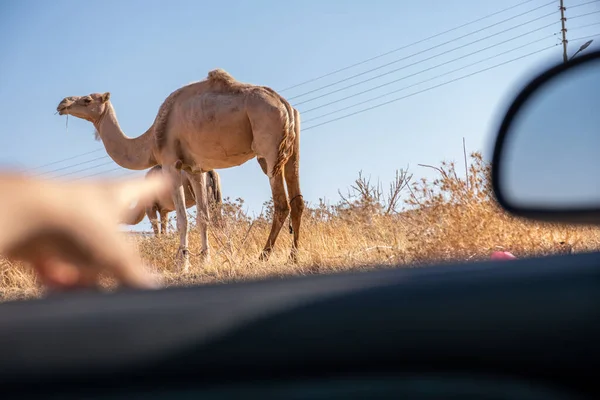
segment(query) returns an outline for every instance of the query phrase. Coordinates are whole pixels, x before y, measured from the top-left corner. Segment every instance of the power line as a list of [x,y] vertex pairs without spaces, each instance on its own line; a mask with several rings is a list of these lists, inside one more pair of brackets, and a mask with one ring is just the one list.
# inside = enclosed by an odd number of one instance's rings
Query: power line
[[101,164],[86,168],[70,172],[71,173],[62,174],[55,177],[53,178],[60,178],[62,177],[71,175],[76,173],[94,169],[103,166],[108,165],[114,163],[112,160],[111,161],[107,163]]
[[577,27],[573,28],[570,28],[569,31],[571,31],[585,28],[593,26],[600,25],[600,22],[595,22],[597,23],[593,23]]
[[396,52],[405,49],[451,32],[475,23],[510,10],[531,2],[532,0],[528,0],[479,18],[442,32],[433,35],[420,40],[372,57],[356,63],[333,71],[325,74],[288,87],[277,91],[281,92],[286,91],[321,79],[338,73],[374,60]]
[[[320,87],[303,93],[289,98],[288,100],[291,100],[327,88],[354,78],[385,67],[437,48],[455,42],[459,40],[501,24],[544,7],[554,3],[554,1],[551,2],[506,19],[487,26],[471,32],[464,35],[420,51],[382,65],[337,81]],[[555,15],[555,11],[545,15],[516,26],[517,27],[551,16]],[[508,30],[502,31],[504,32],[515,28],[509,28]]]
[[[88,152],[84,153],[64,159],[46,164],[33,168],[35,170],[42,168],[46,166],[57,164],[66,161],[70,160],[86,155],[105,150],[104,148],[100,148],[102,149],[98,149]],[[550,3],[544,5],[528,11],[524,13],[518,15],[507,19],[474,32],[469,33],[471,34],[464,35],[449,42],[443,43],[446,44],[470,35],[481,31],[487,29],[491,27],[507,21],[535,10],[546,6],[550,4]],[[71,168],[84,164],[97,160],[105,158],[108,158],[108,156],[104,156],[98,158],[80,163],[51,171],[45,172],[41,174],[43,174],[52,173],[57,171]],[[549,13],[548,15],[542,16],[522,24],[518,25],[517,26],[503,31],[493,35],[488,36],[487,38],[498,35],[507,31],[524,25],[546,17],[550,15]],[[592,12],[579,15],[570,18],[573,19],[579,18],[595,14],[600,13],[600,11],[594,11],[596,12]],[[514,7],[509,7],[509,8],[481,18],[476,21],[478,21],[484,19],[502,12],[512,8],[515,8],[517,6],[512,6]],[[86,170],[97,168],[101,166],[109,164],[109,163],[93,166],[89,168],[72,172],[75,173],[80,172]],[[462,46],[461,46],[437,55],[436,57],[440,55],[448,53],[449,51],[453,51],[466,46],[468,45],[464,45]],[[589,4],[598,2],[598,0],[594,1],[593,1],[575,6],[569,8],[573,8]],[[593,23],[595,24],[591,24],[580,27],[573,28],[573,29],[577,29],[589,26],[595,25],[598,23]],[[487,39],[485,38],[470,43],[469,45],[485,39]],[[317,107],[310,110],[304,112],[312,111],[322,107]],[[424,39],[421,41],[413,43],[416,44],[429,39],[430,38],[426,39]],[[366,80],[366,81],[357,83],[357,84],[365,82],[373,79],[375,78],[373,78]],[[336,102],[329,103],[323,106],[323,107],[330,104],[338,102],[339,101],[334,101]],[[385,66],[390,65],[388,64],[384,65],[384,66],[376,68],[377,69],[381,68]],[[450,30],[450,31],[458,29],[460,27],[458,27]],[[531,1],[526,1],[528,2],[521,3],[520,5],[530,2]],[[441,44],[434,47],[438,47],[444,44]],[[540,29],[540,30],[546,27],[548,26],[546,26],[538,29]],[[389,73],[399,70],[398,68],[397,70],[391,71]],[[355,83],[354,85],[350,85],[349,87],[357,85]],[[379,75],[382,76],[388,74],[387,72],[386,74]],[[314,117],[313,119],[308,119],[310,120],[308,121],[316,119]],[[358,94],[361,94],[365,92],[362,92]],[[464,24],[467,25],[472,23],[467,23],[469,24]],[[579,40],[577,39],[571,39],[574,40]],[[501,42],[500,44],[504,43],[505,42]],[[424,59],[420,62],[425,61]],[[481,51],[485,50],[484,48],[483,50],[479,50]],[[365,73],[369,72],[371,71],[367,71]],[[353,77],[345,79],[350,79]],[[339,89],[341,90],[345,89],[344,87],[343,89]],[[322,97],[324,96],[320,96],[318,97]],[[67,175],[71,175],[69,174],[65,174]],[[525,34],[529,34],[529,31],[528,33]],[[401,49],[400,47],[398,50]],[[351,67],[346,68],[347,69]],[[66,176],[62,175],[60,176]],[[410,64],[413,65],[415,64]],[[328,74],[324,75],[325,76]],[[370,91],[372,90],[367,90]],[[315,99],[310,99],[313,100]]]
[[574,19],[581,18],[587,16],[596,14],[600,13],[600,11],[593,11],[595,12],[591,12],[584,14],[579,15],[572,17],[567,18],[573,20]]
[[[534,0],[527,0],[520,3],[503,9],[471,21],[450,29],[425,38],[420,40],[397,48],[362,61],[326,74],[281,90],[279,91],[283,91],[309,83],[354,67],[399,51],[432,39],[473,24],[518,7],[532,2]],[[553,1],[494,24],[478,30],[467,35],[454,39],[453,41],[458,40],[462,38],[489,28],[539,9],[555,3]],[[53,165],[74,159],[86,155],[104,150],[103,148],[84,153],[71,157],[49,163],[33,168],[34,171],[48,166]],[[442,46],[442,44],[429,49],[428,50]],[[444,44],[450,43],[449,41]]]
[[[109,173],[118,171],[122,171],[125,169],[121,167],[118,167],[107,171],[102,171],[92,174],[87,175],[74,179],[74,181],[85,179],[96,176],[106,173]],[[136,173],[132,171],[123,175],[121,176],[128,176]]]
[[[39,173],[34,175],[34,176],[38,176],[50,174],[56,172],[63,170],[68,169],[82,165],[95,161],[96,161],[107,158],[109,156],[105,155],[97,158],[82,162],[72,165],[68,165],[68,166],[52,170]],[[98,149],[101,150],[105,150],[103,149]]]
[[[307,127],[301,129],[304,131],[312,129],[316,127],[324,125],[343,119],[387,105],[421,93],[423,93],[446,85],[484,72],[507,64],[542,52],[543,52],[559,45],[557,44],[547,47],[504,62],[457,78],[451,80],[413,93],[378,104],[374,106],[344,115],[340,117]],[[595,34],[593,35],[583,36],[571,40],[575,41],[600,36],[600,34]],[[353,106],[359,105],[357,103]]]
[[571,9],[580,7],[591,4],[600,2],[600,0],[593,0],[588,2],[576,5],[567,7],[567,9]]
[[570,40],[575,41],[586,39],[587,39],[595,37],[600,36],[600,34],[592,34],[594,35],[589,35],[580,37],[573,39]]
[[86,155],[98,152],[104,150],[104,148],[94,150],[74,156],[68,158],[45,164],[32,168],[32,170],[37,170],[48,166],[57,164],[62,162],[67,161]]
[[[292,106],[296,107],[297,105],[316,100],[347,89],[379,78],[399,71],[408,67],[413,66],[451,52],[460,49],[501,34],[518,27],[525,25],[526,23],[517,26],[488,36],[443,52],[411,64],[392,70],[386,72],[364,80],[343,87],[326,93],[309,99],[295,104]],[[535,29],[497,44],[499,45],[547,28],[555,24],[554,22]],[[497,45],[493,45],[481,50],[479,50],[470,54],[474,54],[493,47]],[[450,62],[465,58],[464,56],[450,61]],[[414,76],[415,74],[407,76],[407,77]],[[441,65],[449,63],[447,62]],[[304,114],[307,111],[303,111]]]
[[[507,51],[500,53],[494,55],[450,71],[419,82],[399,89],[394,90],[378,96],[335,110],[307,120],[303,121],[305,123],[325,117],[363,104],[371,102],[390,95],[391,94],[397,93],[422,84],[462,70],[492,59],[509,53],[514,51],[548,39],[555,35],[551,35],[542,39],[538,39]],[[377,88],[383,87],[396,82],[397,81],[392,81],[380,86]],[[366,91],[355,94],[356,96],[360,95],[368,91]],[[349,96],[339,101],[354,97],[354,96]],[[335,102],[333,102],[322,106],[324,107]],[[316,107],[315,109],[322,108],[320,107]],[[557,44],[553,46],[559,45]]]
[[387,105],[415,95],[429,91],[440,87],[484,72],[530,56],[550,49],[557,46],[557,44],[550,46],[504,62],[457,78],[451,80],[401,97],[360,110],[349,114],[304,128],[303,131],[305,131],[343,119]]
[[106,171],[101,171],[97,173],[87,175],[73,179],[74,181],[78,181],[79,180],[84,179],[95,176],[105,173],[109,173],[122,169],[122,168],[118,167],[120,168],[116,168]]

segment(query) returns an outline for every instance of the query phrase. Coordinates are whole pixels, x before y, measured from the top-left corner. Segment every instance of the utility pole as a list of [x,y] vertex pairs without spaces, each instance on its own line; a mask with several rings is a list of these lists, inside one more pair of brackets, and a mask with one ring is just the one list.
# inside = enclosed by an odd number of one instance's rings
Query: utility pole
[[568,62],[567,48],[567,44],[568,42],[566,38],[566,32],[567,30],[565,25],[566,19],[564,12],[566,9],[563,4],[563,0],[560,0],[560,4],[561,22],[562,28],[561,30],[562,34],[563,56],[563,62],[566,63]]

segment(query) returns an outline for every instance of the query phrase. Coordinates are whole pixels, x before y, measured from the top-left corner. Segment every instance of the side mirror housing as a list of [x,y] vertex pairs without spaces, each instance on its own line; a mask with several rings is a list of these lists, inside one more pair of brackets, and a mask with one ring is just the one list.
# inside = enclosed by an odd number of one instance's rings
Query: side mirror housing
[[494,148],[492,163],[492,184],[494,193],[501,206],[512,214],[536,220],[572,223],[600,224],[600,50],[577,57],[572,61],[554,66],[533,79],[517,96],[510,106],[500,126]]

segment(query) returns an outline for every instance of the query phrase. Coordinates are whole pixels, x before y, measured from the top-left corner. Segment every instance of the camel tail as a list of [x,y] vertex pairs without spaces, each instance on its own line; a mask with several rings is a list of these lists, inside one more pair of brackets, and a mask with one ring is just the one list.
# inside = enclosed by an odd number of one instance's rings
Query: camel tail
[[210,186],[212,189],[214,198],[217,204],[222,204],[222,193],[221,188],[220,177],[218,173],[214,170],[208,171],[208,173],[210,180]]
[[283,136],[279,146],[277,159],[272,171],[272,176],[275,176],[283,172],[285,165],[293,152],[296,134],[295,125],[295,117],[294,110],[287,100],[278,94],[273,90],[269,88],[265,88],[280,100],[280,101],[285,107],[287,115],[283,128]]

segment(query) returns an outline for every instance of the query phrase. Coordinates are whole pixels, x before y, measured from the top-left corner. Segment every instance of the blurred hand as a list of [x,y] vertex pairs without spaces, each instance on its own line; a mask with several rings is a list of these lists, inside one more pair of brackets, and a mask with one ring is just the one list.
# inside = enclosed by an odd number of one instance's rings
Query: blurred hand
[[123,182],[66,182],[34,178],[14,173],[0,173],[0,253],[13,261],[21,261],[31,264],[46,286],[56,289],[65,289],[79,287],[92,287],[98,284],[100,273],[107,272],[123,285],[138,288],[151,288],[159,286],[144,268],[137,252],[118,229],[118,223],[132,212],[130,205],[136,201],[145,203],[153,198],[157,192],[169,190],[170,186],[166,178],[161,176]]

